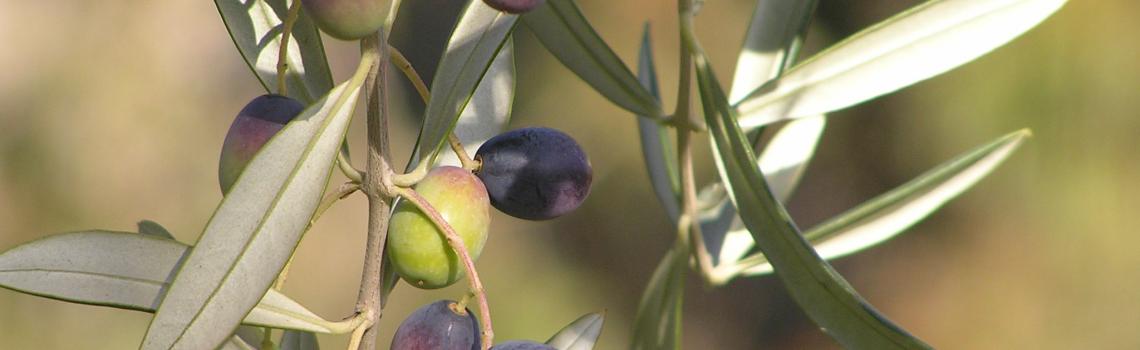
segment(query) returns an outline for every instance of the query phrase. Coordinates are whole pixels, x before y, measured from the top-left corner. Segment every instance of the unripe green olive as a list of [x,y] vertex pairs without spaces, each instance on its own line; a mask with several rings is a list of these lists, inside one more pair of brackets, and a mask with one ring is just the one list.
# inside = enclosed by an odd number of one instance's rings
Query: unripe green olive
[[[443,288],[452,284],[465,274],[464,266],[447,242],[444,235],[429,218],[409,201],[403,199],[397,206],[389,222],[387,249],[393,267],[404,280],[417,287],[427,289]],[[442,166],[432,170],[413,188],[429,202],[454,229],[463,241],[472,259],[476,259],[481,252],[488,234],[490,221],[490,203],[485,187],[479,179],[466,169],[450,166]]]
[[322,31],[336,38],[344,40],[356,40],[375,33],[383,23],[384,17],[387,12],[388,2],[384,0],[302,0],[305,10],[315,21]]

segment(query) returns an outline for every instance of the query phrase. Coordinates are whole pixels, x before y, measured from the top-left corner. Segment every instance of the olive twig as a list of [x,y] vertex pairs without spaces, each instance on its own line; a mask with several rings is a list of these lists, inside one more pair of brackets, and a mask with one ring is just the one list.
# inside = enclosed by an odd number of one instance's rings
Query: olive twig
[[692,144],[693,132],[689,129],[682,129],[677,132],[679,155],[679,164],[681,171],[683,221],[678,223],[684,226],[678,228],[688,234],[689,246],[691,253],[696,260],[699,273],[707,283],[713,283],[709,278],[713,270],[712,260],[705,243],[696,210],[697,198],[693,165]]
[[363,182],[363,176],[361,171],[352,166],[345,153],[344,151],[338,152],[336,161],[338,166],[341,171],[347,178],[353,182],[358,184]]
[[300,12],[300,0],[294,0],[289,9],[283,24],[283,28],[279,45],[277,68],[277,93],[284,96],[288,94],[288,88],[286,82],[286,74],[288,67],[287,61],[288,49],[288,44],[292,31]]
[[360,314],[352,320],[361,320],[353,329],[347,349],[352,350],[360,348],[362,343],[364,334],[373,324],[372,318],[369,310]]
[[400,187],[395,189],[399,195],[413,204],[422,212],[442,231],[447,242],[457,255],[465,267],[471,291],[479,305],[482,330],[482,342],[483,350],[489,349],[494,336],[488,302],[486,297],[486,293],[472,259],[462,239],[454,229],[431,204],[413,189]]

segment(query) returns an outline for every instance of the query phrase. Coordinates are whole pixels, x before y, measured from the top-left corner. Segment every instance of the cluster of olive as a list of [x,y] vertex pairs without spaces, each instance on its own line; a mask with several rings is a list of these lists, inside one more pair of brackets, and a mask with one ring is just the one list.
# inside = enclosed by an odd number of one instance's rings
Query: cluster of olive
[[[472,170],[450,166],[432,168],[413,189],[436,210],[461,238],[472,260],[479,257],[489,232],[491,206],[511,216],[529,220],[548,220],[576,209],[588,195],[592,177],[592,169],[584,152],[569,135],[550,128],[524,128],[503,133],[490,139],[479,148],[474,157],[477,168]],[[446,287],[458,281],[464,274],[464,269],[441,231],[419,208],[407,201],[400,201],[390,219],[386,253],[392,266],[401,278],[418,288],[431,289]],[[219,179],[223,193],[227,193],[247,164],[268,140],[306,108],[301,102],[285,96],[269,94],[254,98],[238,113],[225,138],[220,159]],[[460,303],[444,300],[419,308],[400,325],[392,344],[392,349],[478,349],[481,341],[474,316]],[[385,1],[367,0],[303,0],[303,5],[325,33],[340,39],[353,40],[374,33],[383,22],[373,14],[382,13]],[[541,4],[543,0],[484,0],[491,8],[510,13],[526,12]],[[500,350],[553,349],[547,345],[524,341],[508,341],[493,347]]]

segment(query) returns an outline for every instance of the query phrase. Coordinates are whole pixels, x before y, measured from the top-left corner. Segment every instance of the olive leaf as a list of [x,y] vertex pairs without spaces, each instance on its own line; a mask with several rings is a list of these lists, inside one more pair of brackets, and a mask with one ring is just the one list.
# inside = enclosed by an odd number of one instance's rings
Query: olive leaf
[[739,123],[746,130],[777,121],[816,115],[840,109],[889,93],[957,67],[995,49],[1032,28],[1059,9],[1067,0],[931,0],[855,34],[789,70],[781,78],[771,81],[756,89],[735,105],[740,114]]
[[[24,293],[75,303],[113,307],[153,313],[165,294],[174,275],[183,264],[190,247],[174,240],[154,235],[107,231],[85,231],[48,236],[19,246],[0,254],[0,286]],[[243,320],[244,324],[330,333],[328,322],[277,291],[270,290]]]
[[143,349],[191,348],[198,349],[218,347],[266,292],[291,255],[308,226],[328,182],[333,163],[350,121],[363,78],[359,72],[353,79],[331,90],[329,94],[305,110],[271,139],[250,162],[213,215],[195,247],[178,273],[155,314],[142,345]]
[[754,156],[749,142],[736,122],[736,112],[729,104],[703,53],[693,52],[699,89],[710,133],[715,140],[715,153],[719,155],[717,160],[727,176],[723,180],[740,213],[741,219],[752,234],[757,245],[771,261],[777,274],[792,297],[817,325],[845,347],[863,349],[926,349],[930,347],[881,315],[856,292],[804,239],[782,205],[775,199],[762,174],[754,164]]
[[[286,0],[214,0],[215,4],[228,31],[242,58],[268,92],[277,92],[277,68],[283,22],[288,10]],[[314,23],[305,12],[301,11],[292,31],[287,52],[287,60],[288,70],[285,79],[288,89],[288,95],[307,104],[313,103],[332,88],[333,82],[318,29]]]
[[601,38],[585,18],[573,0],[550,0],[522,17],[523,22],[545,47],[550,52],[563,64],[610,101],[623,108],[638,115],[655,119],[664,119],[664,114],[657,99],[639,83],[630,70]]
[[519,16],[504,13],[487,6],[481,1],[471,1],[464,10],[448,42],[444,53],[437,68],[432,82],[430,96],[410,168],[414,167],[424,157],[429,159],[428,164],[434,163],[438,151],[455,127],[457,122],[495,58],[507,42]]
[[[646,118],[636,118],[639,131],[639,138],[643,156],[653,190],[671,221],[675,222],[680,214],[680,181],[675,148],[669,136],[668,130],[657,121]],[[649,26],[647,22],[643,28],[642,42],[639,51],[638,78],[639,83],[646,88],[655,99],[660,99],[657,76],[650,38]]]
[[589,350],[593,349],[601,333],[602,327],[604,323],[605,314],[595,313],[591,313],[582,316],[562,329],[545,343],[559,350]]

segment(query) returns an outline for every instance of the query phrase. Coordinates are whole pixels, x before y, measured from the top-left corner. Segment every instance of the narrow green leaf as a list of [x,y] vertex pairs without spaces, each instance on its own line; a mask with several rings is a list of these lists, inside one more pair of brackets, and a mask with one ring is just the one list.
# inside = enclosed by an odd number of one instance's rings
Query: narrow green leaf
[[153,221],[149,220],[142,220],[137,223],[138,230],[140,234],[150,235],[161,238],[170,239],[175,239],[169,231],[159,224]]
[[[679,172],[676,163],[675,148],[670,140],[668,130],[660,125],[658,121],[647,118],[637,118],[642,153],[653,189],[664,209],[671,221],[676,222],[680,212],[679,196],[680,188]],[[644,27],[641,46],[639,51],[638,80],[641,85],[646,88],[655,99],[659,100],[660,96],[656,70],[653,58],[650,37],[649,24],[645,23]]]
[[[515,70],[513,40],[508,38],[477,86],[471,100],[463,110],[454,129],[454,133],[460,140],[468,154],[472,156],[485,141],[503,132],[510,120],[515,92]],[[443,152],[440,159],[440,164],[449,165],[459,165],[458,157],[452,152]]]
[[617,105],[635,114],[655,119],[664,119],[664,114],[657,99],[639,83],[630,70],[601,38],[585,18],[573,0],[548,0],[545,4],[522,16],[522,20],[543,44],[559,61],[605,97]]
[[738,102],[764,83],[778,75],[794,58],[805,33],[817,0],[766,0],[757,1],[737,63],[729,95],[730,102]]
[[[812,158],[819,139],[826,124],[825,116],[815,117],[796,120],[784,125],[766,146],[758,160],[758,164],[774,196],[783,203],[788,201],[794,189],[798,184],[809,162]],[[752,249],[754,244],[751,234],[745,229],[742,221],[738,218],[735,207],[726,196],[718,207],[701,213],[700,222],[703,234],[717,268],[732,266]]]
[[[277,92],[277,66],[283,22],[288,10],[286,0],[213,0],[228,31],[243,59],[267,91],[273,93]],[[293,28],[287,54],[288,71],[286,78],[289,96],[309,104],[332,89],[333,82],[318,29],[305,12],[303,10]]]
[[[854,253],[878,244],[894,237],[926,217],[973,186],[1006,160],[1030,135],[1029,130],[1021,130],[1006,135],[950,160],[902,185],[841,214],[805,232],[804,236],[824,259],[834,259]],[[724,277],[729,279],[738,275],[759,275],[771,272],[771,266],[763,255],[758,253],[743,259],[738,263],[718,272]]]
[[924,3],[858,33],[790,70],[779,79],[760,87],[736,105],[741,114],[739,122],[743,128],[747,129],[781,120],[821,114],[844,108],[899,89],[942,73],[972,60],[1004,44],[1035,26],[1060,8],[1066,0],[932,0]]
[[682,307],[685,275],[687,270],[688,253],[679,253],[671,250],[663,256],[662,260],[654,272],[639,302],[638,308],[634,321],[634,332],[631,349],[640,350],[680,349],[682,328]]
[[471,99],[477,87],[501,49],[507,42],[508,38],[516,23],[518,16],[505,13],[494,9],[486,5],[481,1],[471,1],[464,10],[448,42],[432,82],[431,96],[425,111],[425,116],[415,151],[419,157],[428,157],[433,164],[438,151],[454,128],[459,118]]
[[694,55],[700,92],[710,133],[715,140],[716,151],[727,176],[724,180],[741,214],[741,218],[760,248],[771,261],[786,289],[814,322],[845,347],[860,349],[926,349],[930,347],[894,324],[874,310],[827,262],[822,259],[803,238],[783,207],[770,191],[758,167],[753,164],[755,157],[745,136],[736,123],[735,112],[729,104],[705,57],[699,53]]
[[560,350],[589,350],[593,349],[601,333],[605,315],[598,313],[591,313],[582,316],[562,329],[545,343]]
[[[736,67],[735,75],[730,93],[730,102],[737,101],[767,81],[779,76],[797,55],[817,0],[771,0],[757,2]],[[808,163],[812,158],[825,124],[824,116],[793,121],[782,127],[765,148],[759,159],[760,167],[774,194],[780,201],[786,202],[797,185]],[[735,208],[727,196],[718,196],[717,206],[702,211],[699,218],[703,235],[715,267],[730,266],[745,255],[754,245],[751,234],[744,229]]]
[[184,269],[180,270],[152,321],[143,344],[142,349],[161,349],[178,348],[207,349],[219,346],[268,289],[291,255],[306,229],[326,187],[337,153],[346,132],[360,89],[362,75],[358,74],[351,80],[333,89],[327,96],[308,108],[273,137],[249,163],[228,195],[223,199],[188,258]]
[[[53,299],[83,304],[105,306],[149,312],[155,311],[188,252],[189,246],[166,238],[122,232],[100,231],[86,231],[54,235],[21,245],[0,254],[0,287]],[[270,289],[242,323],[277,328],[291,328],[326,333],[331,331],[323,325],[328,323],[290,298]]]
[[319,344],[315,334],[310,332],[302,332],[290,330],[286,330],[282,336],[279,346],[279,350],[319,350]]

